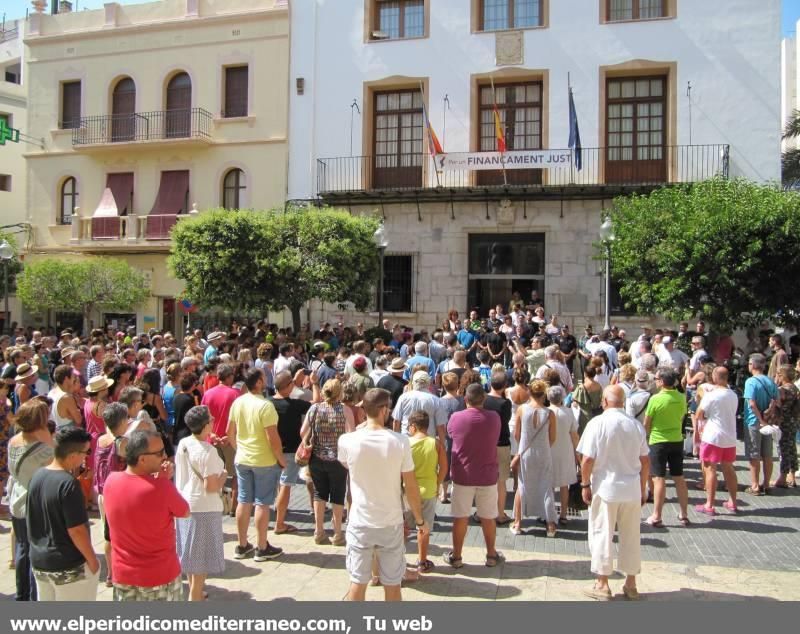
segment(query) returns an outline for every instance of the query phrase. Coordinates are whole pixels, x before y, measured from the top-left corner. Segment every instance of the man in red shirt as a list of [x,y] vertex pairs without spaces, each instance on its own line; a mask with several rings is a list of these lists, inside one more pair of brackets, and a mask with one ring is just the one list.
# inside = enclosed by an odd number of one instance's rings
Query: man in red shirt
[[175,519],[189,517],[189,506],[172,482],[173,466],[167,459],[160,434],[146,431],[135,431],[129,439],[126,448],[127,471],[111,473],[104,484],[104,504],[110,532],[113,536],[112,547],[112,565],[115,601],[183,601],[181,567],[176,548]]
[[[226,471],[230,474],[235,474],[234,460],[235,450],[227,440],[226,433],[231,406],[241,392],[232,387],[234,380],[235,369],[231,364],[220,364],[216,373],[219,383],[204,393],[201,404],[207,406],[213,418],[213,433],[222,441],[219,446],[222,451]],[[236,501],[238,489],[237,478],[233,477],[231,486],[233,503],[230,515],[235,516]]]
[[454,484],[452,498],[451,513],[453,517],[453,550],[444,554],[444,561],[456,569],[464,566],[461,555],[471,510],[474,502],[481,525],[487,552],[485,563],[486,567],[493,567],[504,561],[504,556],[495,549],[499,469],[496,450],[501,430],[500,416],[494,411],[484,409],[486,394],[481,384],[471,384],[466,388],[465,399],[466,409],[452,414],[447,426],[452,442],[451,475]]

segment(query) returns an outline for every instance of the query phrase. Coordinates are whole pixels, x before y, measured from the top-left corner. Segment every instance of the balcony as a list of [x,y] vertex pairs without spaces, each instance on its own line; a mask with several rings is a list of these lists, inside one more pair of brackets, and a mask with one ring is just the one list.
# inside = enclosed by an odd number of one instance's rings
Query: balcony
[[404,164],[387,166],[386,157],[356,156],[317,159],[317,195],[327,201],[351,204],[399,200],[436,201],[503,198],[593,197],[635,192],[646,192],[666,185],[697,182],[716,177],[728,178],[730,145],[721,144],[670,146],[659,148],[644,148],[640,155],[649,160],[622,160],[632,158],[637,150],[618,148],[582,148],[582,169],[577,169],[571,150],[557,150],[553,152],[569,155],[564,162],[553,164],[549,169],[533,168],[498,170],[434,170],[430,155],[400,157]]
[[154,215],[98,216],[88,217],[74,216],[72,221],[70,245],[78,250],[91,252],[150,251],[168,251],[171,245],[170,234],[171,228],[181,220],[196,216],[198,212],[196,203],[189,214]]
[[72,129],[72,145],[75,150],[90,149],[128,148],[132,146],[185,144],[209,145],[212,141],[213,114],[201,108],[82,117],[78,126]]

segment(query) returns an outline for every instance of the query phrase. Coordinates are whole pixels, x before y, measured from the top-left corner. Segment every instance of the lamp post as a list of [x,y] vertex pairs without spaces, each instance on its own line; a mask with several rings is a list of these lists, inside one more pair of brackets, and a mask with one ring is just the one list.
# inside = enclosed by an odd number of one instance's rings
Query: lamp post
[[615,238],[613,224],[610,216],[607,216],[600,228],[599,234],[601,241],[605,247],[606,251],[605,266],[605,303],[604,330],[610,330],[610,323],[611,301],[610,295],[611,289],[610,264],[611,260],[611,244]]
[[4,326],[4,330],[8,329],[10,324],[9,303],[9,295],[8,272],[9,264],[14,255],[13,247],[5,240],[0,243],[0,258],[3,262],[4,274]]
[[378,311],[379,315],[378,326],[382,328],[383,318],[384,296],[384,263],[385,251],[389,244],[386,235],[385,227],[382,222],[373,235],[373,240],[379,252],[379,281],[378,304]]

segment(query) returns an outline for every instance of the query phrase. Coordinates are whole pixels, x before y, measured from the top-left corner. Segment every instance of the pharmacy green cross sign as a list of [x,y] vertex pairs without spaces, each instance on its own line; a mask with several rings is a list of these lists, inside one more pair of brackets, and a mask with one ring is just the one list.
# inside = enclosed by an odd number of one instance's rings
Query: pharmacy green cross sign
[[17,143],[19,142],[19,131],[20,130],[8,127],[6,120],[4,118],[0,118],[0,145],[5,145],[6,141],[9,141]]

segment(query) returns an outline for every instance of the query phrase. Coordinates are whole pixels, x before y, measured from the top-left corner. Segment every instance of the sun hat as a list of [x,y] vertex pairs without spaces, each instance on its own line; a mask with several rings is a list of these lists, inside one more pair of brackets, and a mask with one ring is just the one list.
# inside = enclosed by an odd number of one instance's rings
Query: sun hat
[[223,338],[224,334],[222,332],[216,331],[211,333],[207,336],[207,341],[212,342]]
[[394,372],[403,371],[406,369],[405,363],[401,357],[396,357],[392,362],[390,366],[390,370]]
[[19,365],[16,369],[17,373],[15,377],[15,382],[21,382],[28,378],[32,377],[38,373],[38,367],[29,365],[28,363],[24,363]]
[[86,389],[86,392],[90,394],[96,394],[101,392],[106,389],[110,388],[114,384],[114,380],[101,375],[97,375],[89,379]]

